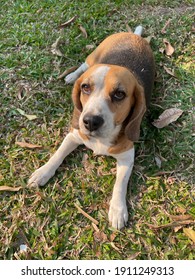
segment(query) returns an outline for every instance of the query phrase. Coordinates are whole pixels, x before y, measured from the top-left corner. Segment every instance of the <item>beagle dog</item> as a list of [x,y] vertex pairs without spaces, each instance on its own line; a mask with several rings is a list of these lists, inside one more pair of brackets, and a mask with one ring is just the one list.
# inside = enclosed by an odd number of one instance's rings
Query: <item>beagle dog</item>
[[88,148],[92,149],[95,155],[106,155],[111,156],[117,160],[117,173],[108,215],[110,224],[116,229],[120,229],[124,227],[128,220],[128,214],[126,202],[126,195],[129,178],[134,164],[134,141],[138,141],[140,133],[140,125],[149,102],[154,80],[155,68],[153,53],[147,41],[141,37],[142,27],[138,26],[133,33],[120,33],[109,36],[87,57],[85,62],[74,72],[68,75],[65,80],[67,84],[75,82],[72,93],[72,98],[74,105],[74,110],[72,120],[72,125],[69,132],[58,149],[48,162],[33,173],[28,182],[29,185],[42,186],[53,176],[65,157],[81,144],[85,144]]

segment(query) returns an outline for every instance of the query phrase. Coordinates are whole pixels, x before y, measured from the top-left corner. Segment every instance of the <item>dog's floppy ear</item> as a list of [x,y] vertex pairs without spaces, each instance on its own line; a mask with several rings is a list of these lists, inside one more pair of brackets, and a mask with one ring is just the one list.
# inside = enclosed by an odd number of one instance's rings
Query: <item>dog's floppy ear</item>
[[74,106],[81,112],[82,110],[82,105],[80,100],[81,88],[80,90],[81,79],[77,79],[74,85],[72,92],[72,98]]
[[133,107],[131,111],[131,114],[128,122],[125,128],[125,133],[128,139],[134,142],[134,141],[138,141],[140,134],[140,127],[143,116],[146,110],[146,104],[143,87],[136,83],[136,85],[134,91],[134,96],[135,102]]
[[82,105],[80,100],[80,96],[81,90],[80,88],[81,80],[79,79],[78,78],[74,85],[72,92],[72,98],[74,106],[74,108],[72,120],[72,127],[78,129],[79,129],[79,118],[82,111]]

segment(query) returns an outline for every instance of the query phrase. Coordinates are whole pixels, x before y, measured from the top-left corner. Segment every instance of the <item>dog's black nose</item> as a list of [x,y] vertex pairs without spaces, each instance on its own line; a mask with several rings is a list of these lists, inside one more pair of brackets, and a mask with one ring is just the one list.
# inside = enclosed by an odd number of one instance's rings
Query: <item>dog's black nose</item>
[[83,119],[83,122],[85,126],[85,128],[91,132],[96,130],[102,126],[104,122],[104,120],[101,116],[95,115],[85,115]]

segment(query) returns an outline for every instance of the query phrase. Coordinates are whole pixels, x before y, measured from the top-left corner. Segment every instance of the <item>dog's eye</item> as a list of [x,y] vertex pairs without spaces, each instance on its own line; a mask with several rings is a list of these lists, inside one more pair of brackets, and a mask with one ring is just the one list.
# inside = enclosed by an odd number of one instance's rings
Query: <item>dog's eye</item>
[[112,95],[112,100],[115,101],[120,101],[124,99],[126,95],[124,91],[120,90],[115,91]]
[[89,84],[82,84],[81,87],[82,91],[86,94],[90,94],[91,92],[91,88]]

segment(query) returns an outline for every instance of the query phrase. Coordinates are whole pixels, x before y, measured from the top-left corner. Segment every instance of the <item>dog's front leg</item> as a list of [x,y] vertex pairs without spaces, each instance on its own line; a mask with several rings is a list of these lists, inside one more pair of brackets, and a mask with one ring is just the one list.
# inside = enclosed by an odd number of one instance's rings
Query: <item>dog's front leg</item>
[[66,76],[65,80],[66,84],[72,84],[86,71],[89,67],[87,63],[86,62],[82,64],[78,69]]
[[109,217],[109,221],[114,228],[120,229],[124,227],[128,220],[128,214],[126,202],[127,185],[128,185],[129,178],[131,174],[134,162],[134,148],[131,149],[125,152],[114,156],[117,160],[117,172],[116,181],[114,186],[112,198],[110,202]]
[[66,156],[71,153],[74,149],[76,149],[78,145],[82,144],[80,139],[75,136],[72,132],[69,132],[63,141],[61,145],[55,153],[49,160],[47,163],[35,171],[31,176],[28,182],[29,187],[30,186],[41,186],[45,185],[50,178],[54,175],[57,169],[61,164]]

